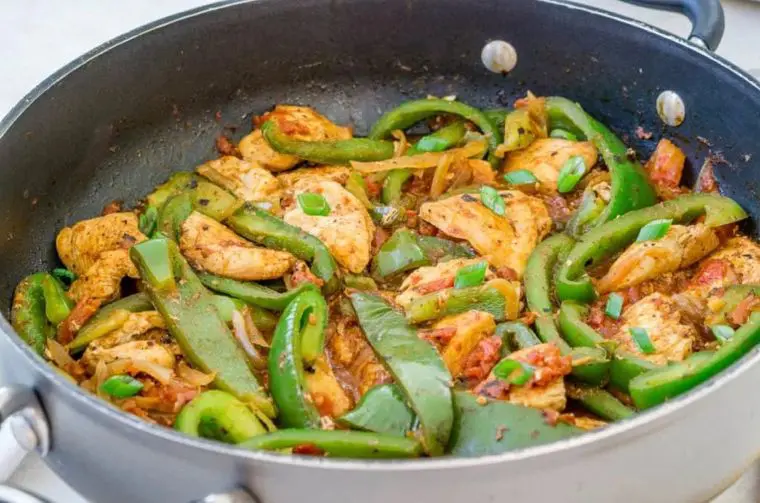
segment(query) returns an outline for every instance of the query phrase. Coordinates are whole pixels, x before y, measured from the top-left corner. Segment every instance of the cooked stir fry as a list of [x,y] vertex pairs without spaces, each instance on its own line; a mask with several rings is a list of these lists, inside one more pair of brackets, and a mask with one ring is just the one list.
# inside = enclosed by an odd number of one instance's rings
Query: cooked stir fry
[[63,268],[33,274],[18,284],[11,317],[18,334],[71,381],[125,411],[179,431],[252,449],[351,458],[396,458],[445,455],[476,456],[550,442],[604,426],[660,404],[699,385],[740,359],[760,340],[760,245],[739,234],[737,223],[747,216],[735,202],[719,195],[710,170],[705,170],[698,194],[680,185],[686,155],[664,138],[644,166],[611,131],[566,98],[526,96],[511,109],[482,111],[451,99],[410,101],[383,115],[364,139],[307,107],[279,105],[254,121],[256,128],[236,145],[226,143],[223,156],[171,177],[131,211],[112,204],[99,216],[61,229],[55,243]]

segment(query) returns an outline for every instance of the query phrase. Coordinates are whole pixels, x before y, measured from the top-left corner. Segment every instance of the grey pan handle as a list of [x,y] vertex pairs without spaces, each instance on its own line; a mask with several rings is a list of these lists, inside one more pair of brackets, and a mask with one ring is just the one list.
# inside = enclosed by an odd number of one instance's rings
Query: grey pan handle
[[688,16],[692,24],[692,31],[688,39],[694,44],[712,51],[716,50],[723,36],[725,27],[725,16],[720,0],[623,0],[629,3],[664,10],[679,12]]

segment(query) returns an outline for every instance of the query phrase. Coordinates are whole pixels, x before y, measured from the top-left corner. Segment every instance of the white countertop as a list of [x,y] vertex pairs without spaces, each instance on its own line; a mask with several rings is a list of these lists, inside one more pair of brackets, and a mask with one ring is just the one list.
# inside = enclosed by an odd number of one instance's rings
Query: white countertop
[[[88,50],[124,32],[173,13],[210,3],[206,0],[69,0],[63,2],[52,0],[1,0],[0,5],[0,18],[5,26],[0,32],[0,108],[2,116],[33,87],[51,73]],[[726,32],[718,53],[743,68],[760,72],[760,15],[760,4],[741,0],[722,0],[726,11]],[[54,503],[87,503],[37,459],[31,456],[14,477],[12,483],[36,493]],[[686,36],[690,28],[688,21],[680,15],[653,11],[611,0],[575,0],[582,3],[596,6],[644,21],[681,36]],[[739,482],[742,488],[754,487],[758,478],[754,470],[752,474]],[[734,494],[725,494],[713,503],[734,503],[739,501]]]

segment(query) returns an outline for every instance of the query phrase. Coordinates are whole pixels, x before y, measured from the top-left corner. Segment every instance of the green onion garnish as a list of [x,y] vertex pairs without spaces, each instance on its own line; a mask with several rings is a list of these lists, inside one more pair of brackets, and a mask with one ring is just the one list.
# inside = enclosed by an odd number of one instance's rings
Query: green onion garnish
[[[532,377],[535,371],[534,367],[519,361],[507,358],[501,361],[494,367],[493,372],[496,377],[509,383],[514,385],[521,386],[528,383]],[[515,371],[520,371],[520,374],[514,375]]]
[[559,193],[567,193],[573,190],[587,171],[587,166],[582,156],[572,156],[564,163],[559,173],[557,185]]
[[513,171],[506,173],[503,177],[505,181],[511,185],[530,185],[534,184],[538,182],[538,180],[533,173],[526,169],[522,169]]
[[735,330],[731,326],[722,324],[721,324],[711,326],[711,330],[716,339],[721,343],[724,343],[733,337]]
[[440,152],[446,150],[450,146],[450,142],[443,138],[438,137],[429,135],[422,138],[414,145],[415,149],[419,152]]
[[148,206],[143,213],[139,216],[138,221],[138,226],[140,231],[147,236],[151,236],[155,229],[157,224],[158,214],[157,209],[153,206]]
[[484,282],[487,269],[487,261],[481,261],[463,267],[458,270],[455,277],[454,288],[462,288],[478,286]]
[[143,387],[142,382],[128,375],[115,375],[110,377],[100,385],[100,390],[116,398],[127,398],[135,395],[141,391]]
[[650,338],[646,329],[638,327],[628,329],[634,341],[642,353],[647,354],[651,354],[656,352],[656,349],[653,344]]
[[480,189],[481,203],[492,211],[497,215],[501,216],[505,215],[505,203],[497,190],[489,186],[482,186]]
[[605,314],[611,318],[618,320],[621,314],[624,301],[623,297],[619,294],[615,293],[611,293],[608,297],[605,309]]
[[658,219],[650,222],[640,229],[636,242],[645,241],[658,240],[666,235],[672,224],[672,219]]
[[570,132],[560,128],[551,130],[549,135],[551,138],[562,139],[573,141],[578,141],[577,136]]
[[306,192],[298,195],[297,199],[300,207],[305,214],[312,216],[327,216],[330,212],[330,208],[325,198],[320,194]]
[[56,268],[52,270],[52,275],[55,277],[65,285],[68,286],[76,280],[77,276],[71,271],[65,268]]

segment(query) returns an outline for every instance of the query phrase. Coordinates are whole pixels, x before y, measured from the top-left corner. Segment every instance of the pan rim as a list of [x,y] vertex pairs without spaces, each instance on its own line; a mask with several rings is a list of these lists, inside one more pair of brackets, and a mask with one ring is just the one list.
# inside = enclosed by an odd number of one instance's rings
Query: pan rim
[[[71,383],[56,372],[25,344],[15,332],[4,316],[0,316],[0,334],[10,340],[11,344],[52,386],[52,392],[63,393],[83,407],[90,407],[100,418],[100,422],[114,431],[140,434],[174,444],[194,448],[210,455],[232,456],[242,461],[252,461],[330,470],[379,471],[420,471],[464,468],[541,459],[547,456],[560,454],[578,456],[600,443],[614,438],[621,442],[629,441],[669,421],[678,412],[684,413],[691,406],[739,377],[760,361],[760,346],[756,347],[740,361],[690,392],[664,404],[602,429],[571,438],[539,446],[530,447],[493,455],[469,458],[442,458],[407,460],[347,460],[284,455],[260,451],[251,451],[221,443],[183,435],[171,429],[150,424],[122,411]],[[85,66],[91,61],[122,45],[149,33],[194,17],[242,4],[265,3],[285,0],[224,0],[165,17],[129,31],[98,46],[60,68],[28,92],[0,121],[0,139],[4,136],[30,105],[70,74]],[[698,54],[723,68],[752,87],[760,96],[760,83],[735,65],[708,50],[698,47],[679,37],[642,22],[601,9],[563,0],[536,0],[540,2],[579,11],[636,28]]]

